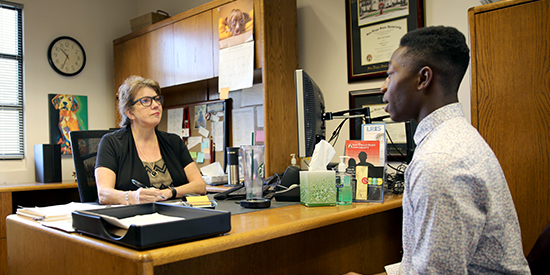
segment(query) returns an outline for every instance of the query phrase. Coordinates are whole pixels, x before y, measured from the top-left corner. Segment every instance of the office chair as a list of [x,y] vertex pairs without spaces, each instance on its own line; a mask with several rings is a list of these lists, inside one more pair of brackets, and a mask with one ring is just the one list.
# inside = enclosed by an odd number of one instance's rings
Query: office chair
[[530,268],[533,275],[544,274],[550,274],[550,224],[549,222],[540,235],[532,249],[526,258],[528,262]]
[[75,167],[79,193],[81,202],[97,202],[98,198],[94,169],[99,142],[102,136],[112,131],[108,130],[85,130],[81,131],[71,131],[70,134],[72,154]]

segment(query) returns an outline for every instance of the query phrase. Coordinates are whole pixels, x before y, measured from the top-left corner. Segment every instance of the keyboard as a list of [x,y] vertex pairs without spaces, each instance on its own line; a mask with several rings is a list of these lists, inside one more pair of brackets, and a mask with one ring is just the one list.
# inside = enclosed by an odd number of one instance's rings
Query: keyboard
[[[214,199],[218,200],[233,199],[245,199],[246,197],[246,190],[243,185],[238,185],[234,187],[225,191],[218,193],[214,195]],[[263,185],[263,191],[264,197],[269,192],[270,185]]]

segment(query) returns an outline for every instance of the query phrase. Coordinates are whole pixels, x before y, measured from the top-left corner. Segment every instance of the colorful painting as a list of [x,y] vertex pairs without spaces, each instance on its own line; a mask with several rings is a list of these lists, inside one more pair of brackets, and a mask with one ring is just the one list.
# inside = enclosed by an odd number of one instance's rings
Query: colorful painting
[[88,130],[88,109],[87,96],[83,96],[63,94],[49,94],[48,97],[49,115],[50,127],[50,144],[61,144],[61,154],[72,154],[69,133],[71,131]]

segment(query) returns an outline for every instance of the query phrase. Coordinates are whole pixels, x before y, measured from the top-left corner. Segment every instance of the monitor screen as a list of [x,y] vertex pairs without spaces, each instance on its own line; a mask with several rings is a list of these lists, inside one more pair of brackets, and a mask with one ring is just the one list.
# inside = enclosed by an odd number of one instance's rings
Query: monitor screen
[[298,141],[298,157],[303,158],[312,156],[315,146],[321,139],[325,139],[325,122],[323,118],[323,114],[325,111],[325,106],[323,94],[318,86],[309,75],[308,75],[301,69],[295,70],[295,83],[297,111]]

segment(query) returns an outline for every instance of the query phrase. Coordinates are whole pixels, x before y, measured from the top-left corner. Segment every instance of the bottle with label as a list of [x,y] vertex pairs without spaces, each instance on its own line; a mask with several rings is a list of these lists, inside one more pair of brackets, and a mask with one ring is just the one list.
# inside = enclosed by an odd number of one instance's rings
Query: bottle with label
[[299,168],[299,166],[297,164],[296,157],[295,159],[295,154],[290,154],[291,158],[292,156],[291,162],[291,166],[294,166]]
[[336,174],[337,199],[337,205],[349,205],[352,203],[353,197],[352,199],[351,177],[346,171],[345,159],[350,157],[344,156],[340,156],[340,162],[338,166],[338,170]]

